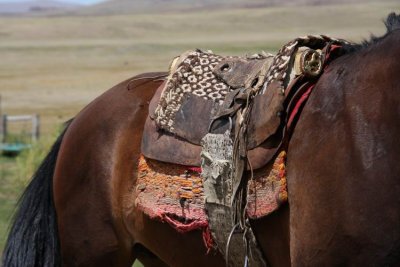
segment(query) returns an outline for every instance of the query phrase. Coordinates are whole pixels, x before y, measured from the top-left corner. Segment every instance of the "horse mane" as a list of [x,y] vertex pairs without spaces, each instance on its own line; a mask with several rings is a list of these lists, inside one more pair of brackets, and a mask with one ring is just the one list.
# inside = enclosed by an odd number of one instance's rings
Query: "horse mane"
[[397,15],[393,12],[389,14],[385,22],[384,22],[388,32],[391,32],[395,30],[400,29],[400,14]]
[[378,37],[372,34],[369,40],[364,40],[359,44],[355,44],[345,45],[343,48],[346,53],[350,53],[362,50],[382,41],[386,37],[393,32],[397,30],[400,30],[400,14],[396,14],[395,12],[391,12],[387,17],[386,20],[383,21],[386,27],[386,33],[382,36]]

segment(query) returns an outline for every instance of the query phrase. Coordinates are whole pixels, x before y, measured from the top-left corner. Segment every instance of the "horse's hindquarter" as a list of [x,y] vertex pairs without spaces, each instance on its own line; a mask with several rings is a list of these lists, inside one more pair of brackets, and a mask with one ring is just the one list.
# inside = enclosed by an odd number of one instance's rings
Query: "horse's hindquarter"
[[[124,266],[127,262],[132,260],[131,239],[123,223],[123,212],[124,202],[133,185],[133,173],[140,151],[140,144],[143,127],[148,110],[148,104],[150,100],[161,81],[148,80],[137,80],[135,84],[144,83],[135,87],[129,84],[129,80],[114,87],[95,100],[77,115],[65,135],[57,162],[54,179],[54,196],[57,213],[63,260],[65,266]],[[153,73],[149,77],[157,75]]]
[[[163,263],[151,256],[135,254],[134,245],[139,243],[172,266],[224,266],[223,260],[220,254],[206,253],[206,248],[203,243],[201,231],[194,231],[182,235],[167,224],[150,219],[135,207],[135,197],[133,193],[135,188],[137,164],[139,158],[143,128],[148,111],[149,102],[162,81],[149,79],[138,80],[130,84],[126,81],[109,90],[86,107],[72,122],[64,138],[57,162],[54,180],[54,196],[57,213],[63,260],[64,266],[131,266],[133,259],[137,257],[153,266],[163,266]],[[146,77],[153,77],[160,74],[143,74]]]
[[288,156],[288,182],[290,213],[290,241],[292,266],[331,266],[335,265],[368,266],[393,266],[400,263],[400,164],[400,146],[399,142],[400,132],[400,66],[399,31],[395,31],[380,42],[338,59],[329,66],[327,71],[320,79],[303,111],[290,144]]

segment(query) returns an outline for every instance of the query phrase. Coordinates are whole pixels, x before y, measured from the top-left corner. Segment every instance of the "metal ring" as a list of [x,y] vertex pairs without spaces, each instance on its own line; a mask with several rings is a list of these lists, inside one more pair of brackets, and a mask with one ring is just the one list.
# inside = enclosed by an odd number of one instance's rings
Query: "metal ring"
[[323,65],[321,53],[317,51],[312,49],[308,49],[301,54],[300,61],[300,69],[303,74],[308,77],[316,77],[321,74]]

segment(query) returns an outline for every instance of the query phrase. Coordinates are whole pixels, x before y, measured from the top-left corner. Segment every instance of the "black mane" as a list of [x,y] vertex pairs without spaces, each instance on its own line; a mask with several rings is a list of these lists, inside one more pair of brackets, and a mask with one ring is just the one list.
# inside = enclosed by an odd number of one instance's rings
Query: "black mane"
[[400,29],[400,14],[397,15],[393,12],[389,14],[385,22],[384,21],[388,33],[393,31],[396,30]]
[[361,50],[371,46],[372,45],[378,43],[391,33],[396,30],[400,30],[400,14],[397,14],[393,12],[389,14],[384,22],[387,31],[386,32],[383,36],[378,37],[374,35],[371,35],[370,39],[362,41],[360,44],[354,44],[348,45],[343,47],[345,51],[345,52],[349,53]]

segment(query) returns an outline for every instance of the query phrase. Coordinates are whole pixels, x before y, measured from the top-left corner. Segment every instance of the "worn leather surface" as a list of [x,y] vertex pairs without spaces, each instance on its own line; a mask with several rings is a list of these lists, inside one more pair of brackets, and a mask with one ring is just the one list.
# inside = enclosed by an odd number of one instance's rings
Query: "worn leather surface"
[[[178,134],[174,135],[162,130],[158,129],[151,117],[158,102],[165,82],[158,89],[149,106],[149,117],[146,121],[142,142],[142,151],[143,155],[149,158],[166,162],[191,166],[200,166],[200,154],[201,150],[200,141],[208,131],[210,124],[213,110],[215,109],[215,103],[210,100],[206,100],[193,95],[189,96],[177,113],[175,124],[175,129]],[[275,86],[271,83],[271,88],[264,94],[255,97],[249,127],[248,134],[248,158],[253,169],[257,169],[262,167],[273,157],[280,142],[280,134],[278,131],[280,124],[280,119],[278,113],[283,111],[282,103],[284,99],[284,95],[279,93]]]
[[260,59],[231,58],[227,58],[223,60],[214,68],[213,73],[216,75],[232,88],[235,89],[243,87],[247,84],[251,84],[257,77],[264,65],[268,68],[272,62],[273,56],[268,58]]
[[145,124],[142,140],[141,149],[144,156],[151,159],[163,161],[163,162],[179,164],[189,166],[200,166],[200,159],[201,147],[190,143],[173,135],[169,134],[162,130],[158,130],[154,122],[148,117]]
[[176,135],[184,139],[193,144],[200,145],[201,140],[208,132],[209,127],[211,122],[212,115],[217,105],[213,100],[207,99],[207,100],[195,95],[186,94],[183,101],[181,106],[175,116],[174,130]]
[[251,111],[250,120],[247,132],[248,134],[248,138],[247,145],[249,149],[255,148],[264,142],[268,138],[274,134],[278,129],[281,123],[281,117],[283,114],[284,109],[283,104],[285,97],[283,93],[279,89],[279,84],[275,83],[272,83],[267,91],[263,94],[256,95],[254,99],[254,103]]
[[[279,93],[275,85],[271,83],[271,89],[266,92],[255,97],[251,115],[252,119],[249,124],[248,139],[248,149],[253,149],[258,146],[277,131],[280,124],[280,120],[279,113],[284,111],[283,107],[284,95]],[[201,138],[207,133],[210,125],[212,116],[217,108],[216,104],[211,100],[206,100],[200,97],[193,95],[187,95],[185,100],[176,115],[174,127],[177,136],[195,145],[200,145]],[[165,82],[159,88],[150,103],[148,111],[151,118],[162,92]]]
[[[201,150],[201,146],[193,144],[173,135],[169,134],[162,130],[158,130],[154,122],[149,118],[147,118],[144,130],[141,147],[143,155],[148,158],[165,162],[190,166],[200,166],[201,161],[200,156]],[[281,140],[279,133],[270,137],[257,147],[248,151],[248,158],[253,169],[257,169],[263,167],[275,154]]]

